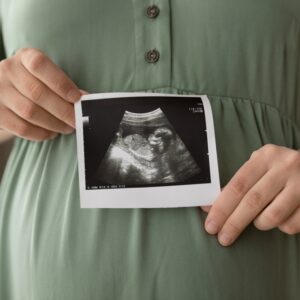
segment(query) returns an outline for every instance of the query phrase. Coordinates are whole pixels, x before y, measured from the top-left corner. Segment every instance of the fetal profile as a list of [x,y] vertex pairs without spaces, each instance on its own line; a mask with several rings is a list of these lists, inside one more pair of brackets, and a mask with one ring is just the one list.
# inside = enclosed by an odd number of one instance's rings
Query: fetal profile
[[102,161],[97,172],[98,179],[102,182],[109,184],[141,185],[150,184],[175,183],[184,182],[193,177],[200,175],[201,170],[183,142],[160,108],[146,113],[136,113],[125,111],[124,115],[120,123],[119,128]]

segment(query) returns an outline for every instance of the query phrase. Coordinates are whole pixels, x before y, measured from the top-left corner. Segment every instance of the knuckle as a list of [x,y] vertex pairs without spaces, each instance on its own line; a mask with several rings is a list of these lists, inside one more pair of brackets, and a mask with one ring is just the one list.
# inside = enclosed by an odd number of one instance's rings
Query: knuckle
[[263,229],[277,226],[281,223],[283,218],[283,214],[282,210],[277,208],[273,208],[264,212],[259,219],[259,222],[255,221],[254,223],[257,228],[263,230]]
[[252,209],[257,209],[263,207],[263,197],[261,193],[257,191],[253,190],[248,193],[245,198],[245,204]]
[[220,207],[216,206],[212,206],[211,210],[210,208],[211,213],[210,213],[213,218],[219,220],[223,221],[227,219],[228,217],[228,216],[224,210]]
[[261,150],[262,150],[262,154],[263,153],[267,156],[271,156],[275,154],[276,152],[277,154],[278,148],[279,147],[273,144],[267,144],[263,146]]
[[255,150],[251,153],[250,158],[250,159],[254,159],[258,157],[256,156],[259,156],[260,152],[259,150]]
[[33,116],[34,117],[36,110],[36,105],[33,103],[29,103],[31,102],[24,104],[21,111],[21,117],[27,120],[32,120]]
[[295,225],[291,223],[286,223],[288,224],[285,224],[279,227],[280,230],[285,233],[291,235],[295,235],[293,234],[299,233],[299,229]]
[[294,167],[298,166],[299,168],[300,164],[300,152],[298,151],[292,150],[290,154],[286,156],[286,163],[288,167]]
[[44,66],[45,63],[47,58],[46,57],[41,51],[34,49],[28,49],[28,50],[24,52],[23,56],[22,56],[26,65],[29,69],[30,70],[34,72],[35,71],[37,71]]
[[5,59],[0,62],[0,66],[1,72],[6,73],[10,71],[11,67],[11,60],[9,59]]
[[224,226],[225,227],[226,225],[226,232],[230,232],[233,235],[238,235],[242,230],[243,229],[234,222],[232,220],[228,220]]
[[22,48],[21,48],[16,51],[16,55],[23,56],[21,55],[25,55],[23,54],[29,51],[33,49],[32,48],[24,47]]
[[59,78],[58,78],[55,84],[55,89],[59,91],[61,91],[65,93],[69,91],[72,87],[71,87],[69,82],[68,79],[63,76]]
[[235,177],[237,178],[233,178],[229,185],[229,187],[233,192],[235,194],[238,196],[239,196],[245,192],[246,188],[246,180],[240,177]]
[[295,151],[294,161],[294,165],[298,167],[300,167],[300,151]]
[[42,84],[35,82],[31,84],[30,84],[28,88],[29,92],[29,96],[31,100],[35,101],[35,102],[40,100],[43,93],[44,89],[42,85]]

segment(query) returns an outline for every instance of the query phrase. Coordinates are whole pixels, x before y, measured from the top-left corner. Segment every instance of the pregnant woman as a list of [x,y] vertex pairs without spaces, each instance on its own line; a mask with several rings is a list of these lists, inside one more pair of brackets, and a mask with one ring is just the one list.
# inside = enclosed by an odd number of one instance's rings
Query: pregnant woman
[[[89,0],[85,1],[63,0],[1,0],[2,56],[0,67],[0,128],[17,136],[1,185],[0,194],[0,300],[85,300],[89,299],[122,300],[225,300],[246,299],[295,300],[300,298],[300,196],[299,186],[300,110],[300,2],[296,0],[154,0]],[[208,214],[199,208],[161,209],[80,209],[73,106],[80,97],[80,89],[90,92],[142,91],[181,94],[207,94],[210,98],[214,117],[222,192]]]

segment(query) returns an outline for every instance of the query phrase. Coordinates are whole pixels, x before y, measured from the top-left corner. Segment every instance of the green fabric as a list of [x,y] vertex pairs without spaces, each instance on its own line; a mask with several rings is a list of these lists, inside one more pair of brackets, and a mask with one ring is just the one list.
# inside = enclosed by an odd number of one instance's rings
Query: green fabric
[[[181,94],[208,94],[212,104],[217,139],[221,184],[225,185],[235,172],[249,157],[252,151],[267,143],[287,146],[296,149],[300,148],[300,2],[296,0],[118,0],[1,0],[3,38],[7,55],[11,56],[18,48],[35,47],[45,51],[81,88],[90,92],[151,91]],[[75,135],[58,137],[54,140],[38,143],[17,139],[3,179],[0,192],[0,300],[44,300],[48,299],[79,300],[97,299],[114,300],[216,300],[249,299],[292,300],[300,299],[300,235],[289,236],[276,229],[266,232],[257,231],[251,224],[233,246],[226,248],[220,246],[215,238],[207,235],[202,226],[206,215],[197,208],[163,209],[134,209],[122,210],[102,209],[88,210],[80,209],[79,201]],[[155,48],[160,51],[160,61],[155,65],[146,63],[144,59],[145,50]],[[156,3],[160,9],[160,15],[153,21],[145,16],[145,9],[149,4]]]

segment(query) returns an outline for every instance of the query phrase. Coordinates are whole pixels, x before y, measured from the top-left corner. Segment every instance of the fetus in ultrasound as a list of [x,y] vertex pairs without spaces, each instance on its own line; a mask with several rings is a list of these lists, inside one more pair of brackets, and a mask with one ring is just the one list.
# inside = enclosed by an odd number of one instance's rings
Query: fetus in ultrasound
[[99,166],[97,173],[97,178],[102,182],[108,184],[139,185],[173,183],[182,183],[201,173],[201,170],[188,150],[160,108],[147,113],[134,113],[125,111],[118,130],[105,155]]

